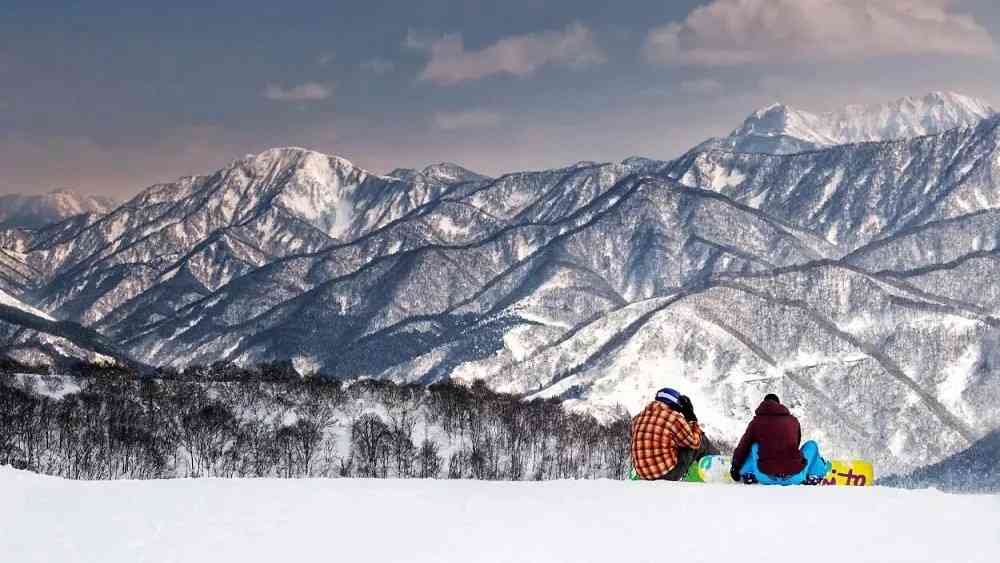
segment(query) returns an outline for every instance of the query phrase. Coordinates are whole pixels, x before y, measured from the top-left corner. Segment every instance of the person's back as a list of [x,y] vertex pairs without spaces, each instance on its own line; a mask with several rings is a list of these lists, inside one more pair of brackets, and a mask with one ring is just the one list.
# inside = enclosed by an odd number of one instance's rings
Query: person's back
[[[742,467],[749,455],[752,444],[758,444],[758,466],[761,471],[773,476],[785,476],[797,474],[805,467],[806,461],[800,451],[801,429],[798,420],[774,397],[765,399],[758,407],[752,420],[734,452],[732,463],[734,469]],[[735,475],[734,479],[739,480]]]
[[730,476],[736,481],[742,481],[749,484],[757,483],[772,485],[819,484],[830,469],[830,464],[820,454],[818,444],[809,440],[800,449],[801,429],[798,421],[774,394],[768,394],[757,409],[753,418],[733,454]]
[[678,480],[684,475],[691,463],[712,450],[708,440],[704,438],[689,398],[670,388],[664,388],[657,392],[656,399],[647,406],[632,422],[630,451],[633,468],[639,478],[649,480]]

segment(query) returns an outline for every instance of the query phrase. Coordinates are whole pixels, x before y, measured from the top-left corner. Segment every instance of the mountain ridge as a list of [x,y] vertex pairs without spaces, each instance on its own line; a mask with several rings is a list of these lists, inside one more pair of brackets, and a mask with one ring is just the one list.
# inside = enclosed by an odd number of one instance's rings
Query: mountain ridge
[[757,110],[726,137],[709,139],[699,147],[727,149],[739,152],[759,152],[771,154],[792,154],[847,144],[900,140],[942,133],[953,129],[974,126],[981,121],[995,116],[998,112],[987,102],[952,92],[933,92],[921,97],[904,97],[887,103],[867,105],[848,105],[841,109],[823,113],[815,113],[776,103]]
[[885,468],[904,472],[955,453],[1000,424],[1000,416],[990,405],[1000,399],[1000,293],[989,288],[1000,237],[1000,118],[993,116],[968,127],[894,140],[842,144],[791,154],[751,153],[701,146],[670,162],[635,157],[612,163],[581,162],[560,169],[508,173],[492,179],[448,162],[376,176],[340,157],[285,146],[235,160],[216,172],[152,186],[105,215],[74,218],[35,232],[1,232],[0,285],[9,270],[9,294],[54,317],[94,330],[141,363],[181,369],[222,360],[242,364],[289,361],[303,374],[416,382],[483,380],[493,388],[529,397],[558,399],[590,413],[635,410],[666,382],[691,394],[712,437],[732,443],[763,392],[777,389],[832,455],[869,457]]

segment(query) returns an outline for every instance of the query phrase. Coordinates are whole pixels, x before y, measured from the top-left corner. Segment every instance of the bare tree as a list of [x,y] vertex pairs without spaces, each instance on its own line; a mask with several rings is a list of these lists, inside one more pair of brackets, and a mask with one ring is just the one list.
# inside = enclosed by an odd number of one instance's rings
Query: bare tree
[[[57,400],[42,394],[22,375],[3,374],[4,364],[0,358],[0,462],[42,472],[82,479],[141,478],[200,475],[231,476],[339,476],[506,479],[624,477],[628,467],[629,416],[623,409],[614,420],[603,425],[592,417],[569,413],[555,400],[533,401],[491,391],[481,383],[468,387],[451,383],[422,386],[401,386],[385,381],[359,381],[346,386],[319,378],[292,378],[283,363],[258,370],[220,364],[189,369],[181,374],[167,370],[150,379],[98,366],[77,366],[76,377],[81,390]],[[338,450],[335,437],[349,431],[346,455]],[[423,440],[413,440],[418,427],[422,427]]]
[[353,450],[357,458],[358,464],[358,473],[362,476],[372,477],[385,476],[385,468],[389,453],[390,429],[376,413],[369,413],[361,416],[353,424],[351,429]]
[[421,478],[436,478],[440,472],[442,463],[438,445],[426,436],[421,445],[418,456],[418,476]]

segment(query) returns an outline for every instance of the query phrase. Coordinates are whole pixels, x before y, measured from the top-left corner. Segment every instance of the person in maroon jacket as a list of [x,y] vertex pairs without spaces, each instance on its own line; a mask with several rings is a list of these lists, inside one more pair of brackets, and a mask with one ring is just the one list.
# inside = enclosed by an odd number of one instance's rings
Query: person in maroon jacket
[[734,481],[742,481],[746,483],[777,484],[818,484],[829,470],[829,464],[819,454],[818,444],[810,440],[800,448],[801,430],[799,422],[781,402],[775,394],[768,394],[757,409],[753,418],[734,452],[730,474]]

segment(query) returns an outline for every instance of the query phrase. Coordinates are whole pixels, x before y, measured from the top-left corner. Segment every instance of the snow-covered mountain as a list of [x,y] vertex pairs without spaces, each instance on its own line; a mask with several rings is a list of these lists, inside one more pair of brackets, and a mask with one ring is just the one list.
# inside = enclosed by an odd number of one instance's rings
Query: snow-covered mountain
[[875,112],[858,110],[855,126],[821,130],[844,135],[903,135],[897,140],[842,144],[798,154],[750,154],[700,147],[672,162],[635,158],[488,178],[448,163],[375,175],[341,158],[290,147],[245,157],[214,173],[153,186],[106,215],[82,215],[38,231],[0,234],[0,289],[60,320],[83,324],[144,363],[182,367],[223,360],[246,364],[290,359],[300,371],[423,382],[482,379],[495,388],[534,397],[555,397],[598,414],[620,403],[634,412],[664,384],[691,394],[710,432],[723,443],[735,440],[763,393],[776,389],[834,456],[870,456],[884,472],[909,470],[959,452],[999,425],[1000,375],[1000,294],[992,277],[1000,251],[1000,117],[966,127],[945,127],[943,104],[911,102],[887,105],[908,118],[883,119],[882,129],[859,125]]
[[773,154],[788,154],[844,144],[905,139],[940,133],[960,127],[971,127],[996,114],[996,110],[984,101],[951,92],[934,92],[922,97],[906,97],[883,104],[869,105],[851,105],[837,111],[818,114],[780,104],[774,104],[756,111],[727,137],[710,139],[701,148],[719,148],[743,152],[755,152]]
[[39,195],[0,195],[0,228],[26,228],[35,229],[85,213],[103,214],[112,210],[116,203],[111,198],[85,195],[69,190],[57,190],[47,194]]
[[135,365],[129,356],[120,352],[115,345],[95,331],[71,322],[59,321],[42,311],[0,290],[0,357],[6,356],[28,365],[60,365],[82,360],[94,363]]
[[982,210],[1000,208],[1000,162],[997,158],[1000,121],[1000,117],[984,120],[974,127],[955,129],[936,135],[887,142],[839,145],[828,149],[789,155],[779,155],[695,149],[671,164],[665,174],[684,184],[704,187],[809,230],[847,251],[855,251],[865,244],[921,226],[927,222],[958,217]]

